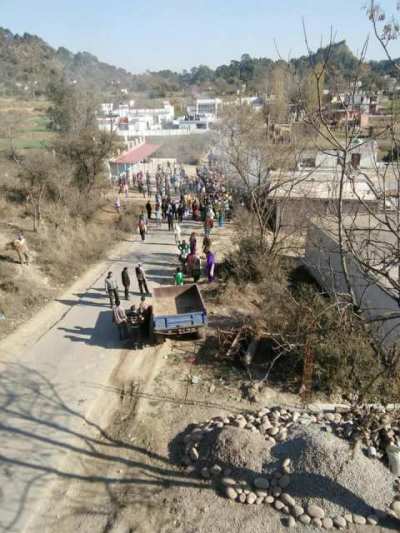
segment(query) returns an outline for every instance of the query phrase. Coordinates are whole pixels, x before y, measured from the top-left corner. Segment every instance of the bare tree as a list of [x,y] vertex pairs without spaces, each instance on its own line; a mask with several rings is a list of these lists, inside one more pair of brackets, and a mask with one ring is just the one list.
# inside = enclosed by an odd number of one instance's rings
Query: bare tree
[[53,193],[58,195],[62,182],[68,180],[67,168],[55,157],[55,154],[47,151],[42,151],[31,154],[25,158],[19,157],[18,161],[19,169],[19,176],[21,183],[21,188],[25,195],[27,201],[32,207],[33,229],[35,232],[39,231],[42,219],[42,210],[44,202]]
[[[331,168],[332,180],[337,190],[336,198],[331,198],[331,218],[318,221],[325,235],[313,245],[320,258],[318,266],[314,260],[314,271],[323,265],[320,279],[332,279],[331,292],[339,305],[346,300],[344,292],[350,295],[352,304],[370,338],[370,342],[383,367],[372,379],[378,379],[386,371],[388,376],[397,370],[400,360],[400,351],[397,346],[400,333],[400,313],[391,302],[400,301],[400,211],[399,206],[400,179],[398,155],[398,128],[396,115],[389,117],[388,126],[372,137],[366,138],[359,120],[354,117],[368,43],[364,43],[358,61],[358,68],[354,69],[345,94],[336,95],[343,118],[340,124],[330,119],[330,105],[324,101],[320,80],[322,73],[327,71],[330,65],[333,44],[332,38],[326,50],[325,63],[317,69],[311,63],[312,54],[306,35],[306,43],[310,58],[310,66],[317,95],[314,106],[304,109],[305,119],[317,134],[317,144],[320,151],[337,163]],[[379,30],[379,24],[384,22],[385,18],[376,2],[372,2],[368,13],[373,25],[374,32],[389,58],[388,43],[398,35],[398,26],[393,22]],[[378,144],[381,140],[390,144],[391,162],[386,164],[378,160]],[[347,195],[350,190],[353,199],[351,211],[347,207]]]
[[[288,228],[283,226],[277,207],[283,212],[290,202],[294,189],[309,178],[310,172],[297,172],[298,165],[305,143],[299,144],[294,137],[290,143],[278,141],[270,135],[277,123],[273,122],[274,113],[270,110],[266,112],[256,111],[246,104],[240,104],[229,108],[225,113],[219,129],[219,151],[223,171],[230,184],[238,190],[246,211],[246,230],[251,230],[249,235],[257,238],[260,252],[271,256],[284,253],[289,241]],[[283,111],[280,104],[279,114]],[[286,103],[286,118],[288,112]]]

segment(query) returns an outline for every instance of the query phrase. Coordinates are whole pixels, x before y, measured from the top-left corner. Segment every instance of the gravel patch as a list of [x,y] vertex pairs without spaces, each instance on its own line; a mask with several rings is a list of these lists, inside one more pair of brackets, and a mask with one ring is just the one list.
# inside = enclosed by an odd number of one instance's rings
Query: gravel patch
[[331,516],[345,512],[359,514],[365,516],[371,515],[377,510],[384,510],[392,502],[395,495],[394,486],[395,477],[390,472],[380,461],[370,459],[358,448],[352,448],[349,443],[329,433],[324,432],[317,426],[298,427],[292,434],[290,440],[278,444],[271,449],[271,454],[275,460],[268,465],[267,469],[272,469],[285,458],[290,458],[293,472],[290,476],[290,484],[286,491],[303,505],[314,504],[321,507]]
[[208,455],[207,462],[212,465],[218,464],[224,469],[229,468],[234,476],[244,479],[253,478],[255,473],[261,473],[265,459],[269,454],[270,445],[261,434],[243,430],[237,427],[230,426],[226,426],[218,432],[206,434],[200,446],[200,457],[203,451]]

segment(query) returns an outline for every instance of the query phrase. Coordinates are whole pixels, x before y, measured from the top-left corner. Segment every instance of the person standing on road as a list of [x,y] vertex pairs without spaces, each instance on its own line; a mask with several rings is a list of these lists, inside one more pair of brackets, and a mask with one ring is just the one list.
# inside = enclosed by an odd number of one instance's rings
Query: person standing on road
[[118,292],[118,286],[116,281],[113,277],[113,275],[111,271],[110,272],[109,271],[105,280],[105,286],[106,292],[107,292],[110,299],[110,306],[112,307],[117,299],[119,299]]
[[197,242],[196,233],[194,232],[191,233],[189,242],[190,246],[190,253],[196,255],[197,249]]
[[161,228],[162,224],[162,214],[160,206],[156,207],[155,215],[156,219],[156,226],[159,228]]
[[142,264],[138,264],[135,269],[136,277],[138,282],[140,293],[143,295],[145,291],[148,295],[149,293],[146,278],[144,271],[141,265]]
[[127,316],[124,309],[122,307],[119,299],[116,297],[115,303],[112,307],[113,315],[113,322],[117,325],[119,332],[119,336],[120,340],[126,339],[128,335],[127,322]]
[[215,273],[215,257],[211,250],[208,250],[206,256],[206,272],[208,279],[209,284],[213,281],[214,281]]
[[175,238],[175,242],[178,246],[180,244],[181,240],[181,228],[179,224],[177,222],[175,225],[175,232],[174,230]]
[[145,207],[146,207],[148,219],[149,220],[151,219],[152,211],[152,207],[150,201],[151,200],[148,200]]
[[211,240],[209,236],[205,235],[203,239],[202,248],[203,253],[205,256],[210,249],[211,247]]
[[130,276],[129,278],[128,268],[126,267],[124,267],[121,274],[122,282],[123,288],[124,286],[125,295],[125,299],[129,301]]
[[167,211],[167,215],[168,229],[169,231],[173,231],[174,229],[174,218],[172,209],[170,209]]
[[178,286],[183,286],[184,284],[184,276],[181,268],[179,266],[176,270],[175,279],[175,284]]
[[145,239],[146,229],[146,224],[144,219],[144,215],[140,215],[138,223],[138,230],[141,236],[142,241],[146,240]]
[[181,223],[183,222],[184,210],[184,206],[182,202],[181,201],[177,209],[178,222]]
[[195,255],[193,260],[192,267],[192,274],[194,283],[197,283],[199,280],[201,276],[201,261],[199,256]]
[[114,205],[115,208],[117,213],[120,214],[121,208],[120,196],[118,195],[116,198]]

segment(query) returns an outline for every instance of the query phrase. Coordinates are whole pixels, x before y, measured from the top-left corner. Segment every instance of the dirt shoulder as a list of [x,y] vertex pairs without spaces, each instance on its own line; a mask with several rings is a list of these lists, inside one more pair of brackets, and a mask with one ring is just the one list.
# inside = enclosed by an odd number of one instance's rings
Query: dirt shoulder
[[[0,339],[4,338],[25,322],[38,313],[48,304],[50,316],[56,311],[57,306],[54,302],[54,298],[60,298],[70,285],[76,283],[79,288],[82,279],[86,278],[92,268],[96,269],[100,262],[106,260],[108,255],[122,251],[126,248],[126,241],[133,232],[135,225],[134,213],[143,203],[143,199],[136,194],[131,193],[129,199],[123,206],[123,227],[119,226],[119,219],[111,205],[104,204],[100,206],[90,221],[70,218],[55,229],[53,222],[45,222],[39,233],[32,232],[30,224],[19,208],[12,208],[8,202],[4,203],[7,219],[0,218],[0,312],[3,316],[0,320]],[[15,239],[17,232],[23,230],[29,249],[30,265],[20,264],[16,252],[7,245]]]

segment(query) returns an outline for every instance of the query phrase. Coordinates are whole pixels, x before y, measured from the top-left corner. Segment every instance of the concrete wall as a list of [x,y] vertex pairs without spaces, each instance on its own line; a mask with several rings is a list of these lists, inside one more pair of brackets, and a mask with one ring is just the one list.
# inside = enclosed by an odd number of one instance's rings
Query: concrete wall
[[[383,341],[387,347],[392,345],[400,340],[400,309],[395,294],[381,286],[374,278],[363,273],[355,260],[351,255],[347,253],[347,261],[349,276],[359,307],[370,321],[371,326],[377,337]],[[304,263],[322,287],[329,293],[347,293],[347,286],[341,262],[339,245],[336,239],[331,234],[312,223],[308,231],[306,242]]]

